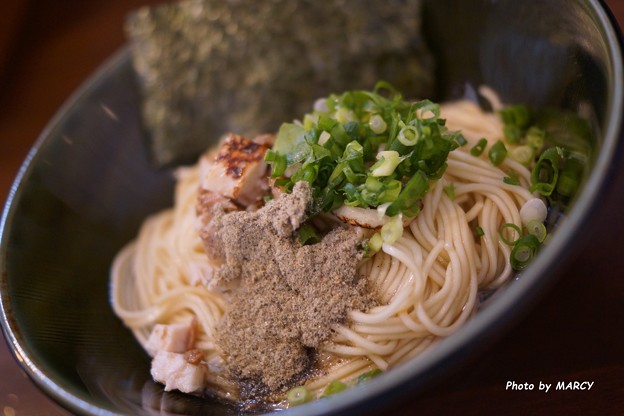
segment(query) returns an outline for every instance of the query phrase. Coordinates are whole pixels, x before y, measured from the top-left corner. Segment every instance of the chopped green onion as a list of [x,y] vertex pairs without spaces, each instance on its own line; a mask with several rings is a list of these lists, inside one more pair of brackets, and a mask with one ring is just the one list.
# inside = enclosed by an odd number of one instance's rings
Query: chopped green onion
[[357,118],[353,111],[343,107],[341,107],[337,109],[335,116],[337,121],[341,124],[346,124],[349,122],[357,121]]
[[326,388],[321,396],[322,397],[326,397],[340,392],[345,390],[347,388],[346,384],[338,380],[332,380]]
[[544,130],[536,126],[532,126],[527,130],[526,137],[526,144],[533,148],[536,152],[540,153],[544,145],[545,138],[545,134]]
[[321,146],[325,145],[330,138],[331,138],[331,134],[330,133],[326,131],[322,131],[320,135],[319,134],[318,144]]
[[503,178],[503,182],[510,185],[520,185],[520,182],[518,178],[516,177],[507,177],[507,176]]
[[490,149],[488,153],[488,156],[491,162],[494,166],[498,166],[503,162],[507,155],[507,149],[502,141],[498,140]]
[[428,180],[425,174],[420,169],[409,180],[395,201],[390,205],[386,211],[386,215],[390,216],[394,216],[402,212],[409,217],[412,217],[416,215],[420,212],[420,202],[429,188]]
[[369,380],[381,374],[383,372],[379,369],[378,368],[371,370],[362,374],[357,378],[357,382],[358,384]]
[[396,200],[400,194],[402,187],[401,182],[395,179],[390,179],[383,183],[383,186],[378,195],[377,203],[372,205],[376,205],[381,206],[378,204],[389,204]]
[[300,181],[302,180],[312,184],[316,178],[318,174],[317,170],[317,166],[311,165],[307,165],[295,173],[291,178],[295,181]]
[[297,406],[309,402],[312,398],[310,393],[305,386],[299,386],[293,388],[288,391],[287,395],[287,399],[289,406]]
[[566,160],[565,165],[559,176],[556,187],[556,192],[561,195],[567,197],[572,197],[576,192],[580,185],[582,172],[585,164],[575,157],[571,157]]
[[459,133],[455,136],[455,140],[458,145],[459,146],[463,146],[467,144],[468,142],[466,138],[460,133]]
[[[590,124],[575,113],[558,110],[529,108],[525,105],[511,105],[498,112],[504,124],[504,137],[507,143],[514,145],[509,150],[509,157],[532,169],[531,173],[530,190],[546,197],[551,205],[565,208],[574,197],[588,168],[588,162],[592,157],[596,141]],[[578,162],[571,162],[574,158]]]
[[306,131],[310,131],[315,123],[316,123],[318,119],[318,115],[312,114],[306,114],[303,119],[302,125],[303,127]]
[[481,138],[470,150],[471,155],[472,155],[476,157],[480,156],[483,152],[487,145],[487,139],[483,138]]
[[370,119],[369,122],[369,126],[373,132],[377,134],[381,134],[385,132],[387,129],[387,124],[383,118],[378,114],[374,114]]
[[540,243],[544,241],[547,235],[547,230],[543,222],[536,220],[530,220],[526,225],[527,232],[532,235],[536,237]]
[[540,198],[532,198],[525,202],[520,209],[520,215],[522,222],[525,226],[532,220],[537,220],[540,222],[545,222],[548,212],[546,205]]
[[402,215],[397,215],[388,219],[381,229],[381,236],[384,243],[393,244],[396,240],[402,236],[403,230]]
[[300,162],[304,159],[307,152],[306,146],[305,135],[306,130],[302,126],[292,123],[283,123],[279,128],[272,150],[282,155],[286,156],[287,160],[292,164]]
[[376,233],[369,239],[368,244],[369,254],[372,254],[377,252],[381,250],[383,244],[383,240],[382,236],[378,233]]
[[398,141],[405,146],[415,146],[419,139],[420,134],[416,126],[410,125],[405,125],[399,132],[397,138]]
[[309,224],[302,224],[297,231],[298,239],[301,245],[309,245],[318,243],[321,240],[313,226]]
[[[516,224],[510,223],[505,223],[501,228],[500,232],[499,233],[502,241],[506,244],[511,246],[515,245],[518,240],[522,237],[522,232],[520,228]],[[507,238],[505,234],[508,228],[516,232],[518,236],[517,238],[512,240]]]
[[554,190],[559,176],[559,167],[562,156],[562,149],[557,147],[547,149],[543,152],[531,173],[531,184],[530,191],[533,192],[537,192],[545,196],[550,196]]
[[366,190],[377,193],[382,191],[384,187],[384,183],[380,180],[375,177],[375,175],[370,175],[372,176],[368,176],[366,180],[365,185]]
[[389,83],[379,82],[373,91],[354,90],[331,96],[319,102],[318,109],[303,117],[303,124],[285,123],[279,129],[272,151],[267,158],[267,163],[271,164],[275,185],[290,193],[298,180],[305,180],[311,184],[313,199],[308,215],[312,216],[335,209],[344,204],[365,208],[374,208],[389,202],[388,215],[404,214],[412,218],[420,212],[422,198],[429,188],[429,182],[442,176],[447,166],[448,154],[466,140],[459,132],[450,132],[445,126],[445,120],[440,119],[440,106],[427,100],[413,102],[405,100]]
[[271,165],[271,177],[274,178],[283,175],[286,170],[287,166],[287,160],[285,155],[282,155],[272,150],[268,150],[265,154],[265,160],[270,167]]
[[561,195],[566,197],[571,196],[574,194],[579,185],[578,178],[564,171],[559,177],[556,188],[557,192]]
[[511,144],[519,144],[523,136],[523,130],[515,125],[505,125],[503,128],[503,134],[506,141]]
[[531,114],[527,106],[521,105],[513,105],[502,109],[499,113],[504,123],[503,130],[505,141],[510,144],[520,144],[524,138],[525,131],[531,121]]
[[475,228],[475,234],[480,237],[484,236],[485,234],[485,233],[482,227],[478,226],[476,227]]
[[522,145],[516,147],[512,149],[510,153],[510,157],[514,160],[526,166],[530,165],[533,160],[534,156],[534,150],[532,146],[526,145]]
[[449,183],[451,184],[446,185],[443,189],[446,194],[450,200],[454,200],[455,198],[455,187],[454,183]]
[[359,157],[363,152],[363,147],[360,143],[355,140],[353,140],[346,145],[345,150],[343,156],[346,159],[352,156]]
[[[440,115],[440,105],[432,102],[426,99],[421,101],[416,104],[416,109],[419,117],[425,120],[429,121],[433,120],[437,120]],[[430,117],[427,117],[428,113],[432,113]]]
[[516,126],[520,128],[525,128],[530,121],[530,113],[529,108],[525,105],[520,104],[518,105],[511,105],[504,108],[499,111],[499,113],[505,124]]
[[512,249],[510,256],[510,263],[513,269],[517,271],[523,270],[531,261],[535,256],[539,248],[540,243],[537,237],[531,234],[529,234],[517,240]]
[[393,150],[389,150],[385,151],[382,151],[377,154],[377,158],[378,162],[371,167],[371,175],[375,177],[390,176],[401,161],[399,153]]

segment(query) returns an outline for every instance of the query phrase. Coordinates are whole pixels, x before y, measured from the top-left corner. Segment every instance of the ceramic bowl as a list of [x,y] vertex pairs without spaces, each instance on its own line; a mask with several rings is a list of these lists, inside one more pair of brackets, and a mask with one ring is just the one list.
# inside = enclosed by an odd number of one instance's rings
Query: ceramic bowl
[[[42,389],[73,412],[93,415],[174,413],[179,414],[234,414],[234,410],[216,402],[163,391],[149,376],[149,358],[112,311],[109,299],[109,271],[113,257],[136,233],[144,217],[172,204],[173,181],[170,171],[154,169],[146,158],[144,129],[141,124],[139,95],[128,48],[123,49],[108,61],[73,95],[49,124],[27,156],[12,188],[1,218],[0,273],[1,322],[4,335],[26,372]],[[592,171],[574,205],[552,239],[521,278],[496,293],[482,310],[456,333],[443,341],[424,359],[417,358],[369,382],[329,399],[292,409],[287,414],[300,415],[382,413],[384,406],[420,390],[487,344],[493,336],[508,328],[558,276],[582,230],[591,225],[592,213],[601,194],[611,185],[610,172],[621,160],[623,90],[621,37],[609,13],[596,0],[498,1],[441,0],[425,2],[425,35],[436,62],[436,101],[459,97],[468,85],[489,85],[500,93],[503,101],[554,106],[590,115],[598,141]]]

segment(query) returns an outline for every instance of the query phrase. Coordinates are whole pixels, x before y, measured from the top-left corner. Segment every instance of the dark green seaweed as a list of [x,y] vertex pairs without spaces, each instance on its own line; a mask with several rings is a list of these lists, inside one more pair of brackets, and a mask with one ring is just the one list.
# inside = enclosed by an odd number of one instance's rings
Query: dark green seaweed
[[245,135],[275,132],[283,121],[289,121],[308,110],[316,98],[348,89],[371,88],[379,78],[388,80],[411,97],[430,96],[433,86],[433,61],[421,36],[421,0],[390,0],[381,2],[349,1],[332,2],[287,0],[261,1],[186,0],[181,2],[136,10],[127,19],[126,32],[131,44],[133,60],[143,98],[142,113],[152,161],[159,167],[193,162],[197,156],[224,133],[232,131]]

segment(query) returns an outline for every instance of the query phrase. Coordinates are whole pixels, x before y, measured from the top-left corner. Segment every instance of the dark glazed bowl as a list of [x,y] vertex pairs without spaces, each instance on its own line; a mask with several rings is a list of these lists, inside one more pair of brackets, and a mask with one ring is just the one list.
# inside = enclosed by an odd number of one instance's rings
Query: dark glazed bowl
[[[3,332],[15,354],[31,378],[45,391],[73,412],[96,415],[173,413],[180,414],[235,414],[232,410],[218,403],[162,391],[149,377],[149,359],[111,310],[108,291],[110,263],[117,251],[135,235],[144,217],[171,204],[173,184],[170,172],[154,170],[146,159],[135,80],[127,48],[112,58],[75,94],[50,123],[28,155],[11,190],[0,224],[0,297]],[[486,341],[510,326],[556,278],[582,230],[589,226],[596,200],[610,184],[610,174],[621,158],[623,99],[624,93],[620,34],[599,1],[561,0],[540,1],[432,0],[425,4],[426,36],[436,59],[437,100],[461,97],[467,85],[486,84],[499,91],[503,100],[569,109],[590,116],[598,141],[592,172],[576,202],[552,240],[518,281],[497,292],[471,322],[428,353],[344,394],[287,411],[293,415],[380,413],[386,404],[420,390],[484,346]]]

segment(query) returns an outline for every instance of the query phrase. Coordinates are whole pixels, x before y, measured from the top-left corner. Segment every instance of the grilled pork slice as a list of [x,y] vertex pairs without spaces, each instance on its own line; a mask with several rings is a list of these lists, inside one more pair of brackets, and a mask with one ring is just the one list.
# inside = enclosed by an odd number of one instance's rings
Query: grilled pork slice
[[272,135],[262,135],[253,140],[231,133],[225,137],[216,155],[210,151],[200,159],[200,180],[201,186],[204,190],[220,194],[235,201],[242,206],[249,206],[258,201],[268,191],[267,174],[268,167],[264,160],[264,156],[272,141]]

